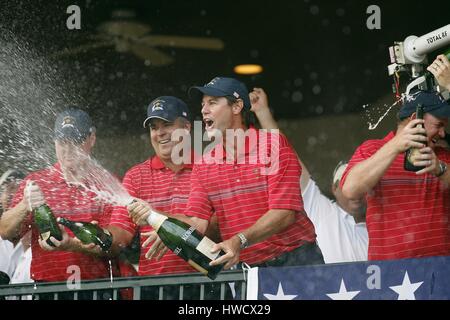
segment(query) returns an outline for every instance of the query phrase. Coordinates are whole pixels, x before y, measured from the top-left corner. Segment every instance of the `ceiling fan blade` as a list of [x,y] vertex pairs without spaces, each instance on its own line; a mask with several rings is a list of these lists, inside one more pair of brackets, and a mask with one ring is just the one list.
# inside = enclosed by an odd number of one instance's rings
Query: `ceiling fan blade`
[[143,36],[151,31],[151,27],[145,24],[139,22],[131,21],[107,21],[98,26],[97,30],[102,33],[114,36],[131,37],[139,37]]
[[138,44],[130,44],[130,48],[133,53],[140,58],[149,62],[151,66],[165,66],[173,63],[174,59],[168,55],[156,49]]
[[147,44],[149,46],[164,46],[182,48],[196,49],[213,50],[221,50],[225,47],[223,41],[217,38],[191,37],[176,36],[160,35],[150,35],[148,36],[142,37],[135,40],[141,43]]
[[103,47],[111,46],[115,43],[114,42],[110,40],[107,41],[95,42],[82,45],[72,48],[66,48],[60,51],[53,53],[48,56],[50,58],[58,58],[72,56],[89,51],[95,49]]

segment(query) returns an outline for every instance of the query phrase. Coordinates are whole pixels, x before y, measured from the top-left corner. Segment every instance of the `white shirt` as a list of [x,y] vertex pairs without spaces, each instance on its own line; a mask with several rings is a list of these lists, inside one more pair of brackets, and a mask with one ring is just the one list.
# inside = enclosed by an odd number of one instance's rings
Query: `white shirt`
[[0,271],[4,272],[5,273],[11,278],[15,268],[15,265],[12,265],[11,260],[11,256],[14,249],[14,248],[13,244],[9,241],[7,240],[3,240],[0,236]]
[[[11,278],[10,284],[31,283],[35,282],[30,278],[30,271],[32,256],[31,246],[24,253],[24,248],[21,240],[14,249],[14,251],[12,254],[12,258],[17,264],[14,272]],[[25,295],[23,296],[8,296],[6,300],[32,300],[32,295]]]
[[26,283],[30,283],[35,282],[31,278],[30,274],[31,260],[32,258],[31,247],[25,251],[22,242],[20,241],[14,249],[14,251],[11,257],[13,261],[16,261],[16,267],[14,272],[11,278],[11,284]]
[[308,216],[314,225],[317,237],[317,242],[323,254],[325,263],[335,263],[361,261],[367,261],[368,257],[368,236],[366,223],[356,223],[353,217],[341,208],[336,202],[329,199],[321,193],[319,188],[313,180],[309,179],[307,186],[302,192],[304,208]]

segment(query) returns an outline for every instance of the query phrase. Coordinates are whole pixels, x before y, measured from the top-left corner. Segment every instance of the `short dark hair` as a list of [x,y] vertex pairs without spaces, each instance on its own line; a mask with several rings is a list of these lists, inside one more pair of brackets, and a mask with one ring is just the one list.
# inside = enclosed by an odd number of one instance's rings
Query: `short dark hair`
[[[247,126],[254,125],[256,122],[255,117],[252,111],[251,111],[244,106],[241,111],[245,126],[246,125]],[[232,96],[225,96],[226,100],[227,98],[228,105],[232,106],[235,103],[239,100],[243,100]]]

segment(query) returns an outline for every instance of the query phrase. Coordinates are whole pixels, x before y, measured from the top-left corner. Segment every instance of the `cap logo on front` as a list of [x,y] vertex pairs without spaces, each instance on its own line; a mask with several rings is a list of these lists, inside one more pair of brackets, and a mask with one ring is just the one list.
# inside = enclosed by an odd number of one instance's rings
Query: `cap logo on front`
[[221,78],[217,77],[213,79],[207,84],[205,85],[207,86],[211,86],[215,85],[215,83]]
[[63,121],[61,125],[62,125],[62,128],[69,127],[74,127],[75,121],[74,117],[70,116],[65,116],[63,119]]
[[163,104],[166,102],[163,100],[158,100],[154,102],[152,106],[152,112],[159,110],[163,110]]

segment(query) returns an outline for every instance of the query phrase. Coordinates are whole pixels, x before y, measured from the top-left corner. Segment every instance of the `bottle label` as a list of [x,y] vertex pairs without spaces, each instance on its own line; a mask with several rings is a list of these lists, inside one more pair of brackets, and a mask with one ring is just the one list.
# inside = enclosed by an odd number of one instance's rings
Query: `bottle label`
[[212,260],[215,260],[219,255],[220,251],[216,253],[211,253],[211,251],[212,247],[216,244],[214,242],[205,236],[200,242],[197,246],[196,249],[207,257]]
[[44,242],[45,241],[50,238],[51,232],[49,231],[47,232],[41,233],[41,238]]
[[163,222],[168,218],[167,216],[160,214],[156,212],[152,211],[147,219],[148,223],[152,226],[155,231],[158,231]]
[[408,160],[412,165],[414,161],[415,161],[417,157],[421,155],[421,154],[419,150],[420,149],[415,148],[411,148],[409,153],[408,156]]
[[181,237],[183,241],[187,241],[187,240],[196,229],[194,228],[196,227],[191,226]]
[[206,275],[208,274],[208,271],[192,260],[190,258],[187,262],[194,268],[203,274]]

